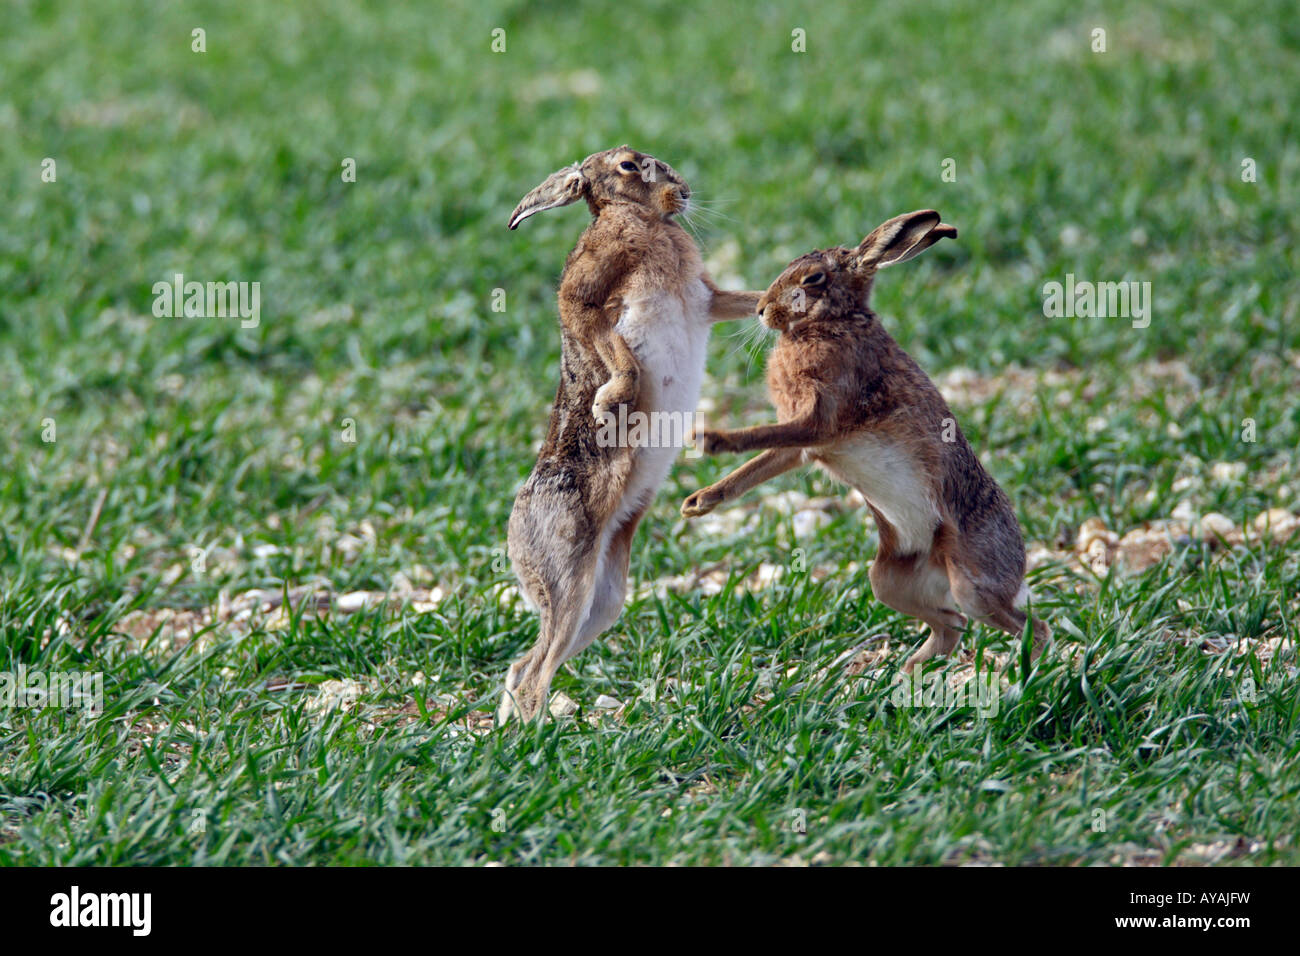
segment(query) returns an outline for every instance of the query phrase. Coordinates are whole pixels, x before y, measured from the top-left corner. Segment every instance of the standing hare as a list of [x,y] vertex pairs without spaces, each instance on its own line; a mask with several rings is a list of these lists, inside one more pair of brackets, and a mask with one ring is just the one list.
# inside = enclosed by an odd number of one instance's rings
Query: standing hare
[[[1008,497],[981,465],[934,384],[893,339],[867,305],[876,270],[911,259],[942,238],[958,235],[934,210],[899,215],[873,230],[856,249],[836,248],[813,252],[794,260],[764,294],[756,307],[765,325],[781,334],[769,358],[767,379],[780,424],[696,434],[697,445],[704,453],[764,451],[722,480],[687,497],[680,510],[686,517],[695,517],[808,460],[863,494],[878,527],[879,548],[869,574],[875,596],[883,603],[930,626],[930,636],[903,666],[906,673],[931,657],[952,653],[970,616],[1016,636],[1022,634],[1026,619],[1025,551],[1019,526]],[[1046,622],[1033,620],[1033,656],[1038,657],[1051,635]]]
[[677,450],[673,443],[635,446],[610,442],[601,431],[616,410],[671,414],[685,421],[698,402],[711,323],[751,315],[762,292],[722,292],[709,280],[695,244],[673,217],[686,210],[691,190],[671,166],[625,146],[594,154],[551,175],[523,199],[510,218],[510,229],[537,212],[585,200],[594,218],[567,259],[558,294],[562,342],[561,375],[548,430],[535,467],[517,495],[509,521],[508,552],[525,598],[540,614],[540,636],[532,648],[510,666],[497,718],[504,724],[515,712],[530,720],[545,711],[552,679],[560,664],[590,644],[618,618],[624,602],[631,545],[636,528],[670,469]]

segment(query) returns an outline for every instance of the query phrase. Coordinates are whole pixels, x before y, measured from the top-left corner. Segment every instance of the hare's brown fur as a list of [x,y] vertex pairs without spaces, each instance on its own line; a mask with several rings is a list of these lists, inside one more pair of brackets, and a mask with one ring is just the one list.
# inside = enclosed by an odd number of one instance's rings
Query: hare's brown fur
[[600,415],[617,409],[694,411],[710,322],[750,315],[762,293],[718,291],[706,274],[695,244],[672,217],[686,207],[690,189],[671,167],[643,153],[620,146],[558,171],[525,197],[511,218],[511,229],[534,212],[584,199],[594,218],[567,259],[558,294],[562,345],[561,372],[547,434],[533,471],[517,496],[509,521],[508,550],[523,593],[540,614],[540,635],[535,645],[510,667],[499,713],[502,723],[517,711],[527,720],[544,712],[552,679],[560,664],[587,646],[617,619],[623,606],[632,538],[671,463],[675,450],[604,445],[598,440]]
[[[929,625],[931,636],[904,666],[907,671],[934,655],[952,653],[969,616],[1019,636],[1027,619],[1020,606],[1026,600],[1024,543],[1009,499],[978,460],[935,385],[885,330],[867,304],[876,269],[906,260],[956,230],[940,223],[938,214],[928,210],[901,216],[880,226],[855,250],[839,248],[814,252],[794,260],[766,292],[757,307],[765,324],[781,333],[768,362],[768,386],[780,424],[696,435],[699,446],[708,453],[767,449],[756,458],[717,483],[690,496],[682,506],[683,515],[696,516],[805,461],[813,461],[864,494],[878,527],[879,547],[869,577],[880,601]],[[1033,621],[1035,657],[1051,634],[1045,622]]]

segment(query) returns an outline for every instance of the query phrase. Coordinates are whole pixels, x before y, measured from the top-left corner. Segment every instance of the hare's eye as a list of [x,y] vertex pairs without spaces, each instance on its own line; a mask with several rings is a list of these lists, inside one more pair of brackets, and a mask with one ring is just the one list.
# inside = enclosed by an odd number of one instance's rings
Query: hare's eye
[[638,167],[634,161],[624,161],[619,164],[619,169],[626,172],[634,172],[638,171]]
[[823,284],[826,280],[826,276],[824,272],[818,272],[805,277],[801,281],[801,285],[806,286],[814,286]]

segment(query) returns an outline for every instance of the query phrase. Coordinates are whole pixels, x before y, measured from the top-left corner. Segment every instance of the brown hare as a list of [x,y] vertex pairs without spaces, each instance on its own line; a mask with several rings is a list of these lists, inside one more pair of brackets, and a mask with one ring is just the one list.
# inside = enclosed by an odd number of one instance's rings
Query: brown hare
[[677,455],[673,444],[627,446],[602,440],[601,427],[615,409],[689,417],[698,402],[711,323],[751,315],[762,292],[722,292],[709,280],[694,242],[673,218],[687,209],[691,190],[671,166],[625,146],[594,154],[551,175],[523,199],[510,218],[510,229],[537,212],[585,200],[593,219],[567,259],[558,294],[562,345],[560,382],[552,408],[549,429],[533,471],[517,495],[509,521],[508,552],[525,598],[540,614],[540,636],[532,648],[510,666],[497,718],[503,724],[516,712],[528,720],[545,712],[552,678],[562,662],[580,652],[616,621],[623,607],[633,535]]
[[[702,515],[767,480],[810,460],[864,495],[878,528],[879,549],[868,575],[876,598],[885,604],[930,626],[930,636],[904,665],[907,672],[933,656],[951,654],[969,617],[1019,636],[1026,622],[1025,550],[1019,526],[1008,497],[979,462],[935,385],[885,330],[867,304],[876,270],[913,258],[940,239],[958,235],[934,210],[922,210],[893,218],[872,231],[856,249],[836,248],[813,252],[794,260],[763,295],[756,308],[766,326],[781,333],[768,361],[767,381],[780,423],[729,431],[700,431],[695,444],[704,453],[763,451],[717,483],[689,495],[680,509],[687,518]],[[1046,622],[1034,619],[1032,655],[1037,658],[1051,635]]]

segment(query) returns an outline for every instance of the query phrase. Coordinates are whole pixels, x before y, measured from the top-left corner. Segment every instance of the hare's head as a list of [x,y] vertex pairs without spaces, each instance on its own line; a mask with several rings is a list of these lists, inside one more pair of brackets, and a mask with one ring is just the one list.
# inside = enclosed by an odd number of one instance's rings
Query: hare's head
[[943,237],[957,237],[957,228],[940,222],[940,215],[931,209],[897,216],[874,229],[855,250],[841,247],[813,252],[795,259],[769,287],[756,306],[764,325],[781,332],[788,332],[808,322],[839,319],[866,308],[876,270],[912,258]]
[[584,198],[594,216],[609,204],[618,203],[637,205],[664,219],[684,211],[688,205],[690,190],[684,180],[668,165],[647,154],[623,146],[593,154],[582,161],[558,170],[523,198],[510,217],[509,228],[514,229],[525,219],[540,211],[567,205]]

